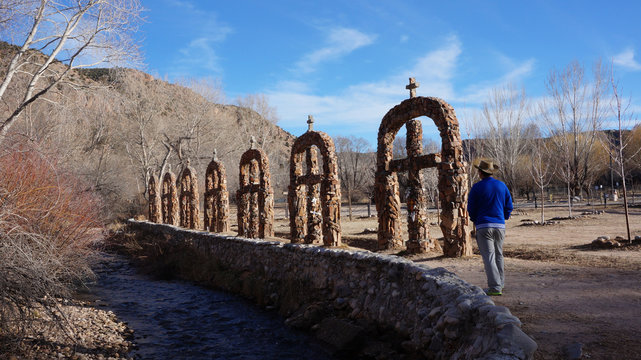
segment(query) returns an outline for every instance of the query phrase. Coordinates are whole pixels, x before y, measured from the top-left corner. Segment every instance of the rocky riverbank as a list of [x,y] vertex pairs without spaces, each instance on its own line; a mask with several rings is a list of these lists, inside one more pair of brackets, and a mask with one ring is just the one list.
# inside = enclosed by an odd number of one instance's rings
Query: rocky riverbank
[[34,310],[33,314],[36,319],[33,323],[31,328],[27,330],[24,338],[10,355],[0,355],[0,358],[15,359],[27,358],[32,359],[112,359],[129,358],[127,354],[132,346],[131,340],[132,332],[124,323],[119,321],[112,312],[93,307],[91,302],[76,300],[63,303],[55,311],[55,315],[42,311]]

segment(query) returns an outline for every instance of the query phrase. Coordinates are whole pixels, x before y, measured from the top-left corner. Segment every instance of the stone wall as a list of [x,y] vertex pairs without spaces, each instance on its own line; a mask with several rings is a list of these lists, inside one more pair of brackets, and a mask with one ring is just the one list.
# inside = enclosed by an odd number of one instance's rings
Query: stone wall
[[[178,228],[174,226],[129,220],[128,230],[173,249],[163,253],[175,255],[183,253],[186,260],[175,268],[183,277],[247,296],[261,304],[278,310],[290,325],[311,329],[320,338],[337,347],[356,342],[362,331],[370,331],[364,338],[371,339],[373,328],[391,333],[403,355],[372,355],[372,358],[482,359],[531,359],[537,344],[520,330],[520,322],[507,308],[497,305],[477,287],[469,284],[443,268],[430,269],[399,257],[360,251],[247,239]],[[371,346],[362,351],[373,351]]]

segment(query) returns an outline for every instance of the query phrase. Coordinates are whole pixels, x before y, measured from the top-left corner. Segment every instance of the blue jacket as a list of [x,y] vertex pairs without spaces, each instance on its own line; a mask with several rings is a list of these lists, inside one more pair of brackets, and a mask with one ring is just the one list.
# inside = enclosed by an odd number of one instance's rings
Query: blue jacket
[[502,182],[491,177],[488,177],[474,184],[469,194],[467,208],[470,218],[477,227],[483,224],[505,224],[505,220],[509,219],[511,213],[513,209],[512,198],[507,186]]

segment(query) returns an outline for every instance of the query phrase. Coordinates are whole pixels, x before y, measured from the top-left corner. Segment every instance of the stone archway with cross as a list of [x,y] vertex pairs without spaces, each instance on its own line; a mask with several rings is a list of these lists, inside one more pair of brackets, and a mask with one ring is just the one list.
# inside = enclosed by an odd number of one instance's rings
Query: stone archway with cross
[[[440,226],[444,236],[443,252],[447,256],[454,257],[472,254],[466,209],[467,199],[467,178],[458,121],[452,107],[441,99],[430,97],[416,97],[416,88],[420,85],[410,78],[410,84],[405,87],[410,90],[410,97],[391,109],[382,119],[378,134],[377,165],[375,182],[375,196],[379,222],[378,237],[378,249],[400,249],[405,248],[401,228],[401,208],[397,172],[408,172],[407,207],[408,237],[407,246],[408,252],[415,253],[438,249],[438,242],[429,238],[426,197],[422,186],[420,170],[429,167],[436,167],[438,171],[439,200],[441,205]],[[421,121],[415,118],[426,116],[433,120],[439,131],[442,141],[441,154],[423,154]],[[394,138],[404,124],[407,129],[407,159],[393,159],[392,151]]]
[[[290,183],[288,191],[288,203],[290,214],[290,230],[292,243],[303,242],[313,244],[321,244],[321,235],[323,246],[341,246],[340,209],[340,180],[337,173],[338,165],[333,140],[326,133],[313,130],[313,118],[310,114],[308,118],[308,129],[306,133],[297,138],[292,147],[290,161]],[[319,152],[323,160],[322,172],[318,165]],[[304,172],[303,165],[306,161],[307,168]]]
[[225,167],[218,159],[216,150],[214,150],[213,157],[206,170],[204,201],[204,228],[209,231],[222,233],[229,231],[229,203]]
[[256,149],[256,140],[252,135],[250,149],[245,152],[241,157],[239,168],[239,188],[236,194],[237,204],[238,236],[250,238],[264,238],[274,236],[273,224],[274,218],[273,208],[274,206],[273,192],[270,181],[269,162],[265,153],[260,149]]
[[179,208],[176,184],[176,178],[172,171],[168,170],[163,177],[161,193],[161,199],[162,221],[163,223],[177,226],[179,225]]

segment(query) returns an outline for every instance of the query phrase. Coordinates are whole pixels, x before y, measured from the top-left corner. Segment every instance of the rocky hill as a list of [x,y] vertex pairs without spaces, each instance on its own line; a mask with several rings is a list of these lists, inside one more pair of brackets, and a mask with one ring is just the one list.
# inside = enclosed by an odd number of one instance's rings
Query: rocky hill
[[[251,136],[256,136],[259,146],[268,153],[276,198],[281,197],[288,179],[288,165],[290,149],[295,137],[249,108],[217,103],[203,96],[208,91],[196,90],[161,80],[141,71],[130,69],[85,69],[72,71],[65,82],[55,87],[43,98],[30,105],[13,127],[12,132],[50,149],[67,168],[78,174],[103,195],[112,213],[135,212],[145,200],[140,197],[145,193],[147,180],[152,173],[158,175],[163,167],[178,173],[188,160],[198,173],[200,189],[204,189],[204,172],[215,150],[227,169],[228,187],[232,196],[237,187],[240,155],[249,148]],[[4,98],[20,99],[27,80],[26,76],[18,76]],[[0,45],[0,75],[4,73],[15,47],[5,43]],[[0,114],[5,115],[11,110],[11,105],[1,104]],[[62,69],[63,64],[54,64]]]

